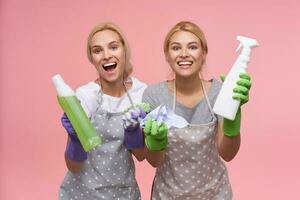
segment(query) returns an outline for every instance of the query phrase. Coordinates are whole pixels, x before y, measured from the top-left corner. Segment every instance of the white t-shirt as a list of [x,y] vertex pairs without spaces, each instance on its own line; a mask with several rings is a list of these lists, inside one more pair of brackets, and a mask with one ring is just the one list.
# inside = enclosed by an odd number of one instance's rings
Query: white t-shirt
[[[100,92],[99,92],[101,88],[99,85],[94,82],[89,82],[89,83],[80,87],[76,90],[76,96],[80,102],[84,110],[89,118],[93,115],[97,108],[99,103],[100,96]],[[112,113],[121,112],[131,106],[131,103],[126,93],[121,97],[115,97],[104,94],[102,96],[103,100],[102,101],[102,106],[101,104],[102,109]],[[132,82],[132,86],[128,91],[129,94],[133,102],[134,103],[138,103],[142,101],[142,99],[143,93],[147,86],[145,83],[139,81],[138,79],[131,77]]]

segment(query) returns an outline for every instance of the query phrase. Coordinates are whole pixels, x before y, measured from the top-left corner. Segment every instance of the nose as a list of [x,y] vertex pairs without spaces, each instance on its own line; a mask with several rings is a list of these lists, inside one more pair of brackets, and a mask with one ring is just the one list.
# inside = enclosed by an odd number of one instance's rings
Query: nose
[[187,49],[185,48],[183,48],[180,55],[181,58],[185,58],[189,57],[189,54]]
[[103,56],[105,57],[102,57],[106,60],[109,60],[112,56],[112,55],[109,49],[105,49],[104,52]]

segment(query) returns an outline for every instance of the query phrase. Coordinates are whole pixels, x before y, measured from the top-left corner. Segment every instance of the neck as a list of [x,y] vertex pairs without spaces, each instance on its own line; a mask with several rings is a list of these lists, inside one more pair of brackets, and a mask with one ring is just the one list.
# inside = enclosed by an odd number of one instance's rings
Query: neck
[[100,85],[103,93],[109,95],[109,96],[120,97],[125,93],[125,87],[124,89],[123,79],[121,79],[115,82],[108,82],[100,78],[98,78],[96,82]]
[[200,90],[202,91],[201,83],[202,84],[200,77],[197,73],[196,75],[188,77],[184,77],[176,76],[174,82],[175,80],[176,90],[176,91],[180,93],[181,94],[188,95],[193,94],[200,91]]

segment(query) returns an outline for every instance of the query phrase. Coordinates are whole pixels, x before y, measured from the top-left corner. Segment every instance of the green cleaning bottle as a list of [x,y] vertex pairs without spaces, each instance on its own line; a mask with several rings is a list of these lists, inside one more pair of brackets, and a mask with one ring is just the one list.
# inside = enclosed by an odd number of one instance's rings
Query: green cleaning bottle
[[90,121],[82,107],[80,103],[76,97],[74,91],[67,85],[59,74],[52,76],[52,80],[56,88],[58,101],[60,105],[68,117],[72,125],[76,132],[80,142],[86,152],[88,152],[101,143],[101,139],[97,134],[95,129],[92,125]]

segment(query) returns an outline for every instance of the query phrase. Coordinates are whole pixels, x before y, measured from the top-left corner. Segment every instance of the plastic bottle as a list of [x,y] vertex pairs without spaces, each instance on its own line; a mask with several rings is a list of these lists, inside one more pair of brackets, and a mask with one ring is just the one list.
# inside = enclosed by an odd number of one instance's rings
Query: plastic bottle
[[240,104],[240,101],[233,99],[233,90],[236,86],[236,83],[239,78],[239,74],[241,73],[245,73],[247,68],[248,63],[250,59],[251,50],[259,45],[257,41],[254,39],[242,36],[237,36],[237,40],[240,41],[239,47],[238,47],[236,51],[238,51],[241,47],[243,48],[240,54],[236,60],[229,73],[228,73],[217,98],[213,108],[214,113],[215,113],[225,118],[232,120],[234,120],[238,109]]
[[86,114],[77,98],[76,97],[74,91],[67,85],[59,74],[52,77],[53,82],[57,91],[57,98],[60,105],[68,117],[72,125],[76,132],[80,142],[86,152],[88,152],[101,143],[101,139],[100,139]]

